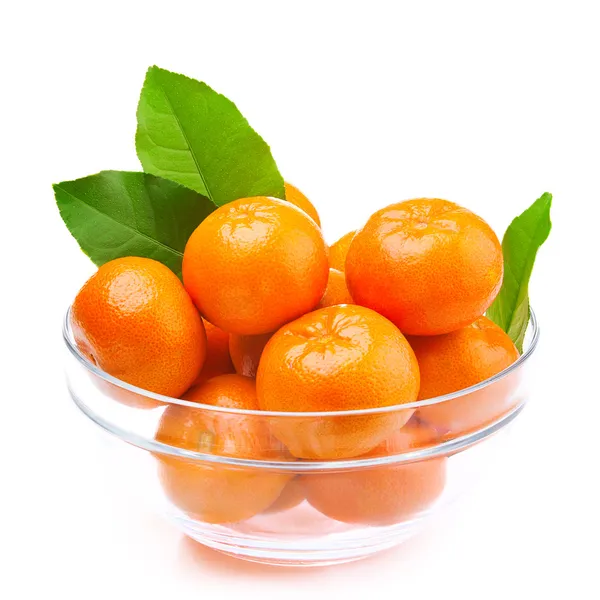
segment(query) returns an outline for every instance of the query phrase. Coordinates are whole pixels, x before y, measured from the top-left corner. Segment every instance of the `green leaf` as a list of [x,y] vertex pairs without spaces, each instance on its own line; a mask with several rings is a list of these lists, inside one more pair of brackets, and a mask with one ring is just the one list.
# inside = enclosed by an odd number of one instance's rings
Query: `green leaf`
[[285,199],[283,181],[267,144],[251,127],[232,102],[199,81],[153,66],[148,70],[141,94],[137,112],[136,149],[143,168],[147,172],[173,180],[206,196],[218,206],[239,198],[263,195]]
[[98,266],[116,258],[127,256],[137,256],[151,258],[163,263],[180,276],[183,253],[188,238],[201,221],[217,207],[205,197],[174,182],[151,175],[137,172],[104,171],[94,175],[53,185],[57,204],[62,218],[84,252]]
[[504,261],[504,278],[502,288],[487,312],[487,316],[507,332],[521,353],[524,338],[530,317],[528,286],[537,252],[540,247],[548,237],[551,229],[550,210],[553,196],[549,193],[545,193],[519,216],[514,219],[507,229],[502,241]]

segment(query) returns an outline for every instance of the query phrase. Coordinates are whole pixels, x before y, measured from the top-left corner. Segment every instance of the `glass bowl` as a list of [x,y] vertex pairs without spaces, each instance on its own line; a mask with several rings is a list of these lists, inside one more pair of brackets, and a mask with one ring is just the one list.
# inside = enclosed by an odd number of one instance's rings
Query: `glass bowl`
[[[103,429],[136,449],[128,482],[156,501],[170,521],[188,536],[209,547],[246,560],[279,565],[318,566],[357,560],[404,542],[467,491],[489,465],[510,425],[527,401],[525,368],[538,343],[539,331],[533,310],[521,357],[508,368],[488,380],[464,390],[433,399],[377,409],[354,411],[294,413],[241,410],[209,406],[147,392],[110,376],[89,361],[75,345],[68,310],[63,326],[67,351],[66,370],[69,393],[82,412]],[[124,455],[125,445],[120,443],[118,452]],[[185,435],[179,425],[186,423]]]

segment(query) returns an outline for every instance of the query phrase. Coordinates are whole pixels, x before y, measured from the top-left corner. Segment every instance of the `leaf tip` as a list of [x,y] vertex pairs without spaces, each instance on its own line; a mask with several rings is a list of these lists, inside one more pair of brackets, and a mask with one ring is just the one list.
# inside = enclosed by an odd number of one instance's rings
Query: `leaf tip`
[[61,203],[61,199],[59,196],[64,192],[63,183],[53,183],[52,186],[53,191],[55,199],[56,202],[59,208],[60,211],[61,209],[62,211],[60,201]]
[[146,71],[146,77],[151,74],[157,71],[158,71],[162,70],[156,65],[152,65],[148,67]]

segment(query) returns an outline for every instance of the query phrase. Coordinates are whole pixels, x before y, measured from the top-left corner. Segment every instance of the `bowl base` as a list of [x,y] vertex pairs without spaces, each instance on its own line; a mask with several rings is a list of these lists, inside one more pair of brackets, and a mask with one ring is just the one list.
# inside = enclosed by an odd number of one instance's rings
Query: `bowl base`
[[[180,513],[176,515],[170,514],[171,519],[184,534],[201,544],[232,557],[252,562],[271,565],[291,567],[320,567],[357,561],[401,544],[419,532],[423,525],[423,518],[418,518],[383,527],[363,527],[349,526],[326,519],[322,522],[325,527],[311,535],[304,531],[295,533],[290,531],[284,537],[271,517],[263,522],[269,523],[269,528],[261,527],[264,517],[258,516],[244,523],[229,525],[213,525],[197,521]],[[306,512],[315,512],[312,508],[305,506]],[[280,516],[285,519],[285,512]],[[292,512],[299,513],[297,508]]]

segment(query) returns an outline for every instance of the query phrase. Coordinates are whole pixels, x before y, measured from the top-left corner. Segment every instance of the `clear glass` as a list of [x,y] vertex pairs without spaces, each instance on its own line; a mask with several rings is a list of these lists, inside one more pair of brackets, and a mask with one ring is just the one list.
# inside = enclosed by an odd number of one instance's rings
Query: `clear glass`
[[157,499],[167,517],[188,536],[205,545],[237,557],[265,563],[302,566],[327,565],[359,559],[404,542],[469,488],[481,472],[485,472],[509,425],[519,414],[527,399],[525,370],[537,345],[539,331],[533,311],[522,355],[514,364],[492,378],[460,392],[415,403],[359,411],[296,413],[238,410],[209,406],[154,394],[123,382],[98,369],[76,347],[70,328],[68,311],[63,328],[67,352],[66,369],[69,392],[81,411],[103,429],[138,449],[139,466],[131,469],[131,483]]

